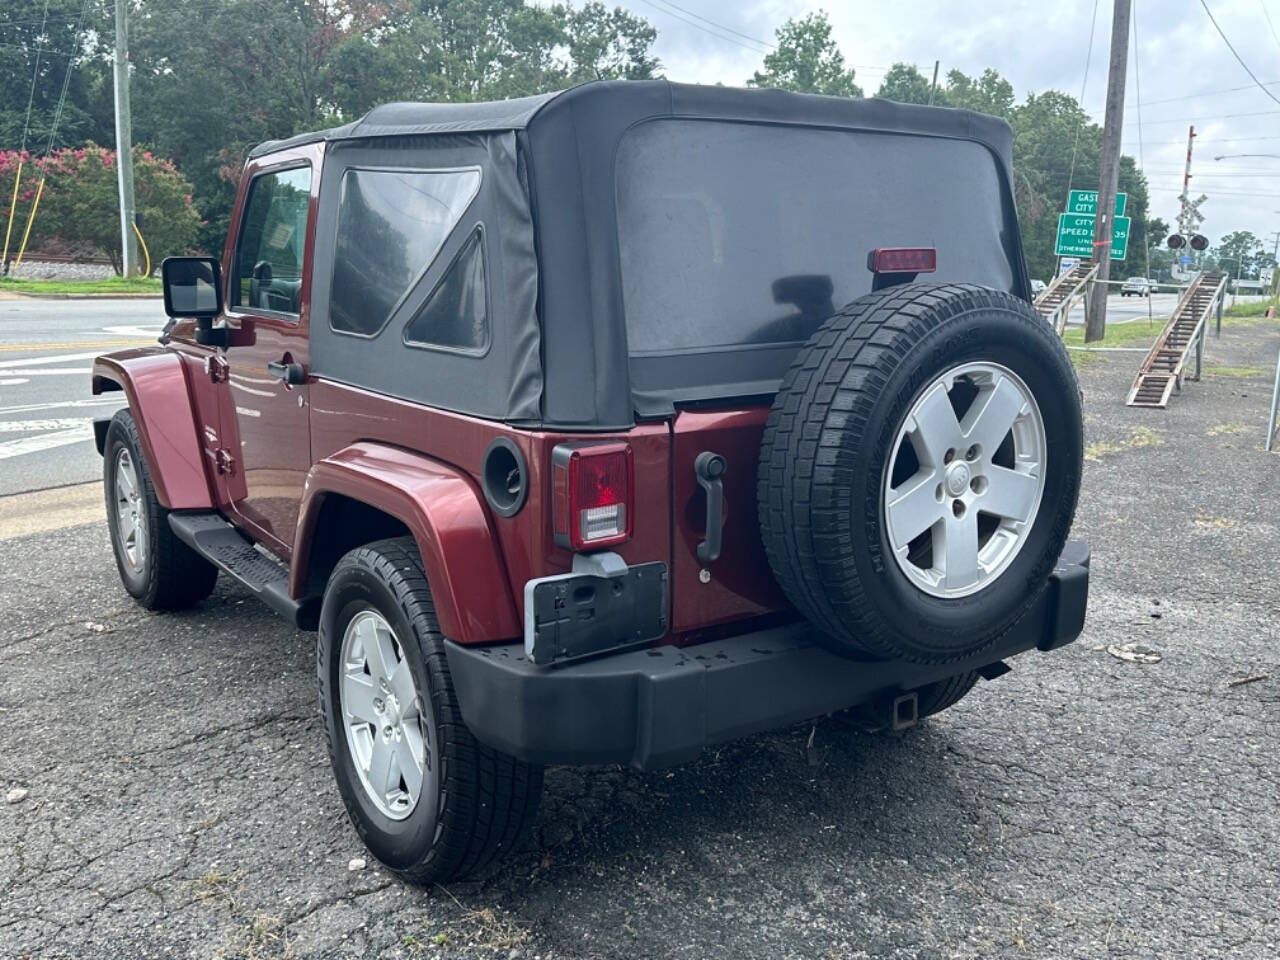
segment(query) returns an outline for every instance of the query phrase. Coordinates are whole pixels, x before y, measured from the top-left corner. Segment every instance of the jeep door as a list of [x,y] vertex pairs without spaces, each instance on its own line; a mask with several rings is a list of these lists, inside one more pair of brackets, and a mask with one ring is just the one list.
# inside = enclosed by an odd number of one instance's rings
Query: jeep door
[[310,279],[315,204],[322,150],[317,144],[265,156],[247,167],[230,236],[235,239],[227,254],[226,325],[228,329],[222,425],[225,455],[218,469],[237,522],[266,545],[287,556],[292,549],[300,499],[311,460],[307,382]]

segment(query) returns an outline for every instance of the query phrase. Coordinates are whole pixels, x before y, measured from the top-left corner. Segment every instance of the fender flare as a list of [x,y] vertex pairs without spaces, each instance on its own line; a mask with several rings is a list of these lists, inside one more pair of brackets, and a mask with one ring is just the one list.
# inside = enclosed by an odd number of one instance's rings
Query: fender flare
[[92,371],[92,394],[97,395],[115,390],[124,390],[137,428],[157,498],[164,508],[175,510],[210,510],[214,506],[201,449],[194,411],[181,356],[158,346],[101,355],[94,360]]
[[291,572],[290,595],[299,596],[307,581],[316,526],[326,496],[333,493],[367,504],[405,523],[417,544],[431,589],[440,629],[448,638],[464,645],[521,637],[522,631],[512,598],[507,573],[482,494],[474,482],[462,471],[424,455],[379,443],[361,440],[314,464],[307,476],[299,515]]

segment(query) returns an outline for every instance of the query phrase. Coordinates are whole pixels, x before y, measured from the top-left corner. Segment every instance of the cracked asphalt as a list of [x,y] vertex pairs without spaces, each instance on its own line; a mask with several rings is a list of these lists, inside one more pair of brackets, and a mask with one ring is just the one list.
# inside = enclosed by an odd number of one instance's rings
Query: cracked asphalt
[[[121,591],[101,523],[6,536],[5,500],[0,506],[0,957],[678,957],[699,958],[1278,957],[1280,948],[1280,456],[1263,453],[1262,441],[1280,324],[1231,325],[1207,349],[1208,372],[1161,412],[1122,406],[1138,354],[1093,355],[1081,366],[1090,456],[1075,534],[1093,542],[1092,602],[1085,636],[1062,652],[1016,658],[1013,673],[987,684],[949,712],[901,736],[870,736],[830,719],[733,744],[684,767],[643,776],[621,768],[552,769],[535,834],[516,856],[480,879],[425,891],[404,887],[376,868],[348,869],[364,852],[347,822],[328,768],[316,703],[313,635],[296,633],[224,578],[211,600],[182,615],[145,615]],[[1121,661],[1106,647],[1134,641],[1162,655],[1154,665]]]

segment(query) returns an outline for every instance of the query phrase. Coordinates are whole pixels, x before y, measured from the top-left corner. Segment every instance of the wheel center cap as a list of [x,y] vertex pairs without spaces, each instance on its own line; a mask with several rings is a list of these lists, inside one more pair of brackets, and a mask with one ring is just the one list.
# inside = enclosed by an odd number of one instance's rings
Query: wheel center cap
[[969,486],[971,477],[969,468],[965,462],[957,460],[952,462],[947,468],[945,476],[945,484],[947,492],[953,497],[957,497],[964,493]]

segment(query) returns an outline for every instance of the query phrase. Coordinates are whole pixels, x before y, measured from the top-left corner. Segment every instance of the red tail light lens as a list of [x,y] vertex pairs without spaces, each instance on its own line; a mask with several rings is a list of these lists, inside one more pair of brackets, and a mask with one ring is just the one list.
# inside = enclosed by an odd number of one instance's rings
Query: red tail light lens
[[631,537],[634,512],[632,508],[633,468],[631,447],[622,441],[587,444],[561,444],[553,450],[553,491],[554,531],[557,544],[575,550],[591,549],[623,542]]
[[877,248],[872,252],[870,268],[876,274],[936,272],[936,248]]

